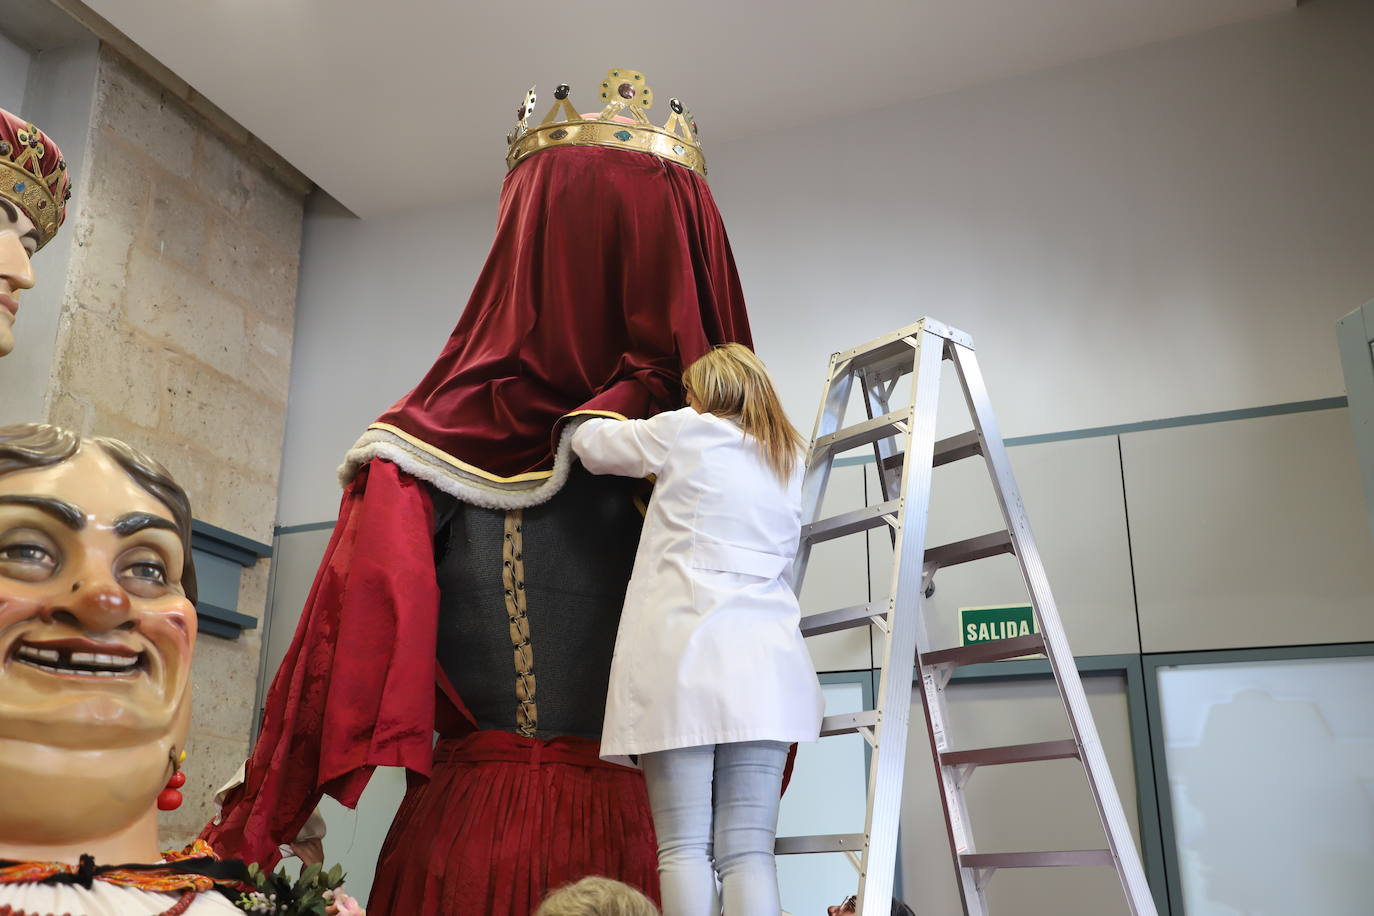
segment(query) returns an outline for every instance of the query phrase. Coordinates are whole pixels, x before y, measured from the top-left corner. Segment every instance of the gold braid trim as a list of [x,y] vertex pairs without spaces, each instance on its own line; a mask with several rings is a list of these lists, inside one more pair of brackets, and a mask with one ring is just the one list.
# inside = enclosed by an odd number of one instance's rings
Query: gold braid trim
[[522,523],[523,510],[514,509],[507,512],[505,518],[503,557],[503,578],[505,599],[513,648],[516,677],[517,718],[517,734],[534,738],[538,725],[537,706],[535,700],[536,685],[533,664],[529,622],[524,584]]

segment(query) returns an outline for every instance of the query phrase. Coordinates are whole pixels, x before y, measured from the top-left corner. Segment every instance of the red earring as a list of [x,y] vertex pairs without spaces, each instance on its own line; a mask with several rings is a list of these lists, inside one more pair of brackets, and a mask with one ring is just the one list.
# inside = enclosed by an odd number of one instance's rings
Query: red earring
[[174,750],[170,755],[174,771],[165,788],[157,795],[157,806],[159,810],[168,811],[178,808],[183,803],[183,796],[179,790],[186,783],[186,777],[179,766],[186,760],[186,753],[183,749],[178,756]]

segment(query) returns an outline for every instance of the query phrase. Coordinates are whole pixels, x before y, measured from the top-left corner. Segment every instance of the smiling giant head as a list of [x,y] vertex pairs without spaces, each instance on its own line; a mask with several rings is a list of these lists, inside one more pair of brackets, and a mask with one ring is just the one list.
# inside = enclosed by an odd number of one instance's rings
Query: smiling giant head
[[156,799],[185,743],[190,713],[190,666],[196,630],[194,574],[190,550],[190,509],[186,495],[161,465],[115,439],[86,439],[54,426],[26,425],[0,428],[0,784],[16,790],[0,792],[0,859],[70,861],[87,852],[106,862],[153,861],[156,854]]

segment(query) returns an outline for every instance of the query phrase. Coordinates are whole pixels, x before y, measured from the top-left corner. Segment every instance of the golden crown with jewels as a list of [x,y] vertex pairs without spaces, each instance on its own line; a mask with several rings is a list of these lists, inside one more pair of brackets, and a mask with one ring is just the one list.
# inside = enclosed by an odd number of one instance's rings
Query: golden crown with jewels
[[71,181],[66,162],[56,144],[32,123],[0,109],[0,195],[25,213],[33,223],[38,233],[36,249],[44,246],[53,238],[66,217],[66,201],[71,197]]
[[589,145],[645,152],[676,163],[706,177],[707,168],[698,138],[697,126],[691,114],[677,98],[670,99],[671,116],[662,128],[653,124],[645,112],[653,104],[653,93],[641,72],[622,68],[611,69],[599,88],[604,107],[598,116],[585,118],[569,102],[570,87],[563,83],[554,90],[555,104],[538,125],[532,127],[529,122],[537,100],[535,89],[531,87],[517,113],[518,122],[508,136],[507,167],[511,169],[530,156],[545,149],[571,145]]

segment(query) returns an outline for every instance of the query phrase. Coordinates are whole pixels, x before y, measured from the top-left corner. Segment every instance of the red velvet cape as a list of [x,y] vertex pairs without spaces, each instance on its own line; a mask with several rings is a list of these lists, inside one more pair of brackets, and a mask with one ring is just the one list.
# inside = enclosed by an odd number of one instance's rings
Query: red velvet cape
[[501,199],[496,240],[463,315],[438,359],[418,385],[376,421],[499,480],[551,469],[559,420],[578,411],[606,411],[637,419],[682,406],[681,371],[714,344],[735,341],[753,346],[744,301],[723,223],[706,182],[690,170],[650,155],[602,148],[569,146],[547,150],[531,157],[507,176]]
[[[591,147],[561,147],[536,154],[508,174],[503,188],[495,243],[467,307],[438,360],[415,389],[378,420],[430,450],[497,478],[549,470],[560,420],[580,410],[599,410],[639,419],[681,405],[680,372],[713,344],[734,341],[752,344],[743,297],[722,221],[705,182],[691,171],[648,154]],[[376,766],[405,766],[413,778],[429,777],[435,722],[449,736],[474,727],[457,697],[435,703],[438,597],[431,534],[434,513],[423,484],[386,461],[373,460],[346,486],[336,527],[292,642],[268,694],[261,733],[247,765],[246,782],[224,802],[222,823],[208,825],[202,835],[222,854],[271,866],[279,857],[277,846],[292,839],[324,793],[353,807]]]

